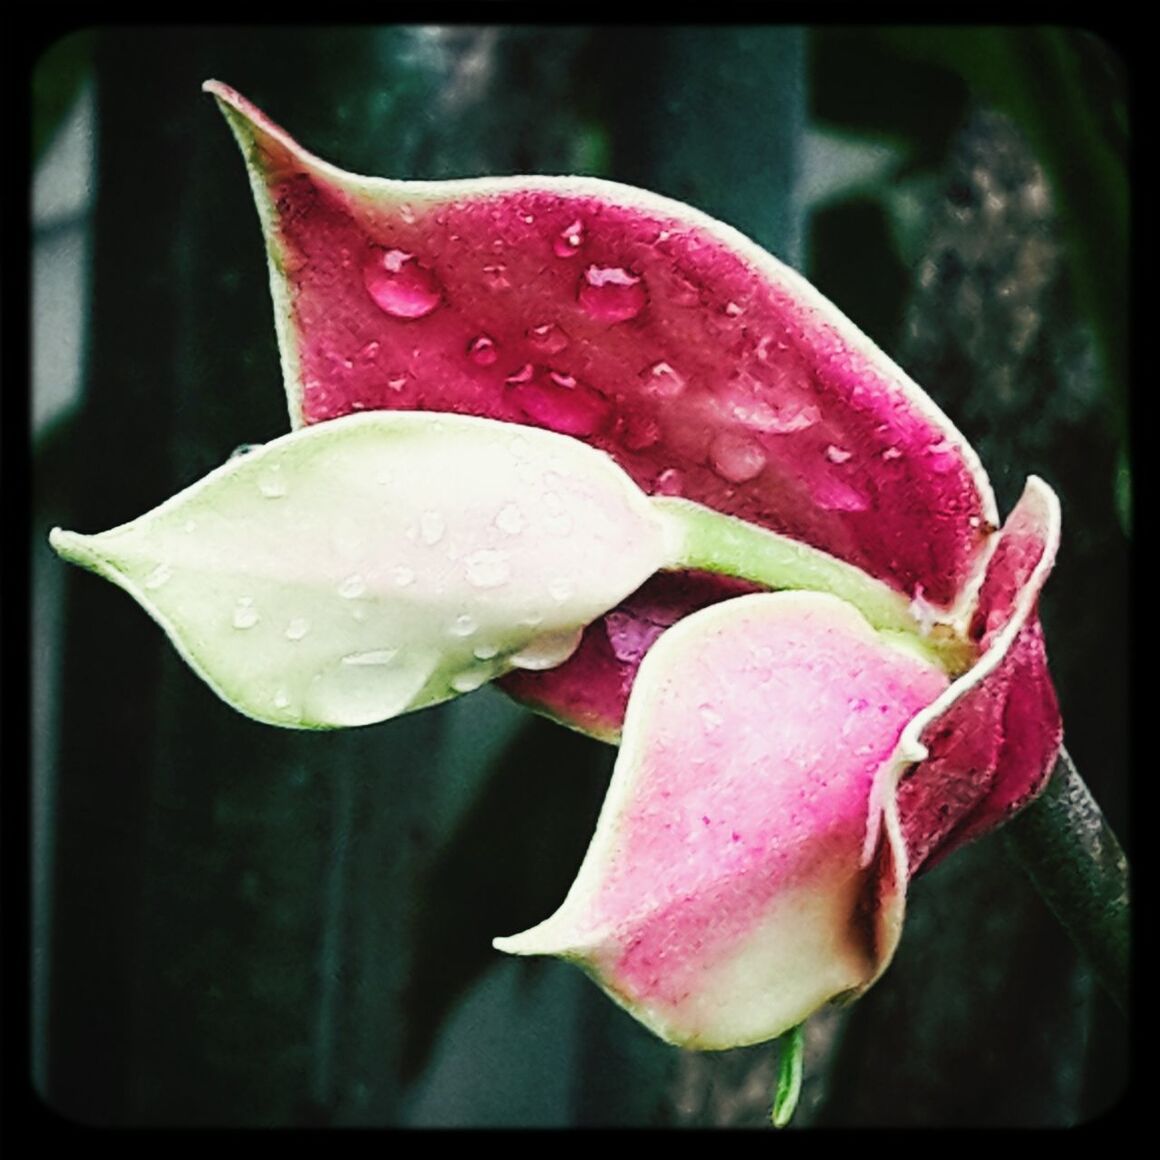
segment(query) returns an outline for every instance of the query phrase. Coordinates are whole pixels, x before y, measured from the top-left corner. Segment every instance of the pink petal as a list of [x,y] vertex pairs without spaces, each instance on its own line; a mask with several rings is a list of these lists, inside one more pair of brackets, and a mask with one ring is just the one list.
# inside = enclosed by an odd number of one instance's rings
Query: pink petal
[[615,999],[668,1041],[699,1048],[724,1048],[773,1038],[834,997],[860,992],[886,968],[897,942],[904,904],[906,865],[893,804],[894,780],[917,752],[900,745],[905,724],[948,687],[941,670],[883,641],[854,609],[833,597],[812,592],[748,595],[694,614],[663,635],[642,663],[628,707],[622,747],[593,843],[564,906],[544,924],[496,945],[513,953],[556,954],[579,961]]
[[[210,82],[245,152],[268,243],[276,316],[293,422],[309,423],[372,407],[454,411],[555,428],[605,449],[649,492],[678,494],[808,542],[936,605],[950,606],[976,569],[997,516],[988,482],[971,448],[926,395],[808,283],[734,230],[685,205],[632,188],[587,178],[506,178],[412,183],[355,177],[312,157],[249,103],[224,85]],[[567,717],[567,666],[536,677],[539,702]],[[618,684],[619,674],[609,669],[588,677]]]
[[1000,534],[982,580],[970,630],[985,651],[976,665],[955,683],[916,725],[929,755],[899,787],[899,807],[912,873],[937,861],[962,844],[991,830],[1028,802],[1043,788],[1059,751],[1063,735],[1058,705],[1047,666],[1042,635],[1036,614],[1037,598],[1054,562],[1060,535],[1059,501],[1044,482],[1033,476]]

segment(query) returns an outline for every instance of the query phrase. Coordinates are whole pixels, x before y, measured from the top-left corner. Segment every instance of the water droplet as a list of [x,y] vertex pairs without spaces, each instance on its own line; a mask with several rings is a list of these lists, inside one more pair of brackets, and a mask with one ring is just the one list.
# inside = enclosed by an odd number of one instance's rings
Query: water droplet
[[467,350],[468,356],[477,366],[489,366],[495,363],[498,357],[498,353],[494,340],[486,334],[481,334],[470,342]]
[[901,450],[896,446],[891,446],[883,451],[881,456],[883,460],[888,461],[900,458],[902,454]]
[[527,417],[538,424],[564,434],[584,436],[596,434],[604,427],[610,417],[612,408],[608,400],[598,391],[579,383],[571,376],[550,371],[540,376],[530,375],[527,379],[510,377],[507,382],[515,388],[516,402]]
[[682,307],[693,307],[699,305],[701,298],[700,290],[694,283],[679,273],[674,273],[670,289],[669,297],[673,304]]
[[290,620],[285,631],[286,638],[292,641],[302,640],[310,632],[310,623],[308,619],[302,617],[298,617]]
[[355,599],[364,594],[366,587],[364,578],[357,573],[347,576],[338,587],[338,594],[345,599]]
[[482,275],[485,286],[491,291],[500,291],[510,289],[511,283],[508,277],[506,267],[500,264],[483,267]]
[[424,544],[431,546],[436,544],[443,538],[446,528],[445,520],[439,512],[434,510],[427,510],[421,514],[419,524],[420,536]]
[[171,579],[172,573],[170,565],[164,562],[158,564],[149,572],[144,581],[144,588],[152,590],[157,589],[163,586]]
[[569,258],[575,256],[583,245],[584,235],[584,229],[582,221],[577,219],[560,232],[556,237],[553,243],[554,254],[561,258]]
[[459,637],[466,637],[471,635],[477,630],[478,626],[474,618],[469,614],[464,613],[457,616],[451,626],[450,631],[451,635]]
[[784,435],[796,433],[812,427],[820,417],[819,409],[811,404],[787,403],[776,408],[763,400],[744,396],[729,403],[729,412],[733,417],[752,430],[768,434]]
[[855,512],[865,510],[870,506],[867,497],[858,490],[844,482],[833,478],[819,480],[813,487],[816,500],[820,506],[827,510]]
[[491,644],[479,644],[473,650],[473,655],[479,660],[488,660],[493,658],[498,655],[499,650],[497,645]]
[[663,398],[673,398],[683,393],[687,385],[685,378],[681,375],[667,362],[659,361],[647,368],[641,376],[645,390],[650,394]]
[[237,602],[233,611],[232,620],[233,627],[237,629],[249,629],[256,625],[260,618],[258,612],[253,606],[253,597],[240,597]]
[[368,361],[373,361],[379,353],[380,347],[380,343],[372,340],[366,343],[359,352],[360,357]]
[[275,499],[285,497],[288,492],[288,486],[281,474],[280,465],[272,464],[266,473],[258,480],[258,490],[264,498]]
[[406,385],[408,376],[405,373],[392,376],[386,380],[387,387],[393,391],[398,392],[402,391]]
[[585,271],[580,283],[578,294],[579,303],[592,318],[612,323],[630,320],[640,314],[647,301],[646,289],[642,278],[621,267],[602,267],[591,265]]
[[572,581],[570,579],[561,577],[553,580],[549,583],[548,588],[549,593],[554,600],[559,603],[563,603],[572,595],[574,588]]
[[363,267],[364,285],[377,306],[392,317],[409,320],[423,317],[432,312],[440,302],[440,288],[432,271],[414,259],[414,255],[399,249],[384,249],[373,247]]
[[643,450],[658,443],[661,436],[659,424],[651,415],[642,413],[635,413],[626,417],[623,424],[623,433],[622,440],[625,447],[630,450],[635,451]]
[[673,466],[661,472],[657,479],[655,486],[655,494],[678,497],[682,496],[685,482],[682,472]]
[[851,458],[853,453],[847,449],[841,448],[833,444],[829,444],[825,450],[825,454],[828,460],[833,463],[838,464],[846,462]]
[[290,704],[290,699],[288,693],[283,689],[279,689],[274,695],[272,702],[275,708],[282,710],[287,709]]
[[968,522],[969,526],[973,528],[978,528],[981,524],[981,518],[976,515],[969,517]]
[[729,431],[720,433],[714,440],[710,452],[712,466],[719,475],[732,483],[743,483],[751,480],[761,473],[766,464],[766,455],[759,443],[744,435]]
[[498,587],[506,582],[510,575],[510,567],[507,552],[491,549],[481,549],[467,556],[464,561],[464,569],[468,580],[474,587],[485,588]]
[[231,460],[237,458],[246,456],[261,448],[262,444],[254,443],[244,443],[238,445],[231,453],[229,457]]
[[315,675],[304,695],[301,713],[304,720],[342,726],[361,726],[388,719],[412,707],[431,675],[430,662],[414,656],[406,660],[401,656],[391,663],[349,661],[345,658]]
[[509,658],[509,662],[513,667],[530,671],[542,671],[553,668],[564,662],[574,653],[580,642],[583,633],[582,629],[570,629],[545,634],[532,640],[520,650]]
[[743,313],[743,308],[735,302],[729,301],[724,308],[724,313],[729,316],[735,317]]
[[525,525],[525,519],[520,509],[513,503],[509,503],[499,512],[494,521],[495,526],[500,530],[510,535],[518,535],[523,529]]
[[534,377],[535,371],[533,364],[529,363],[525,363],[506,377],[505,382],[509,385],[515,386],[524,383],[528,382]]
[[453,690],[459,693],[467,693],[479,688],[491,678],[491,672],[485,668],[475,668],[458,674],[450,680],[450,685]]
[[532,347],[545,355],[554,355],[566,348],[569,344],[569,338],[562,328],[551,322],[548,322],[528,329],[525,336]]
[[352,666],[381,666],[390,664],[398,654],[398,648],[383,648],[344,655],[341,659],[342,664]]
[[954,470],[958,461],[954,444],[948,438],[944,438],[927,448],[929,453],[933,458],[932,467],[935,472],[942,474],[948,473]]
[[412,569],[404,565],[398,565],[393,570],[393,575],[394,581],[399,587],[410,585],[415,580],[415,574]]

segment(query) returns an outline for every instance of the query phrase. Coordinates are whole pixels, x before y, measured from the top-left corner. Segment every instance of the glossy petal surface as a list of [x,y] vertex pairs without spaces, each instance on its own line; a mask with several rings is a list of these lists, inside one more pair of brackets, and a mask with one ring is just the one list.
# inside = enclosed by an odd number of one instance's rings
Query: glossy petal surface
[[512,953],[561,955],[579,961],[615,999],[670,1042],[701,1048],[729,1047],[775,1037],[832,998],[864,989],[886,967],[896,943],[904,904],[906,861],[892,801],[895,778],[922,751],[901,742],[905,725],[947,688],[942,670],[888,643],[845,603],[813,592],[749,595],[694,614],[663,635],[644,658],[630,699],[622,747],[596,835],[572,890],[560,911],[539,926],[496,944]]
[[[681,495],[807,542],[939,607],[949,607],[976,571],[997,518],[989,486],[972,450],[925,394],[808,283],[734,230],[686,206],[627,186],[579,178],[505,178],[426,183],[355,177],[313,157],[234,91],[210,83],[243,148],[267,238],[278,328],[293,422],[310,424],[361,409],[400,408],[471,413],[561,430],[609,451],[647,492]],[[521,696],[565,720],[571,712],[568,667],[520,685]],[[615,688],[620,674],[612,667],[594,676]]]
[[224,699],[249,716],[273,724],[314,729],[368,724],[466,692],[513,668],[543,669],[562,662],[575,648],[583,627],[626,596],[664,563],[664,533],[647,499],[606,456],[561,435],[463,416],[368,414],[297,432],[240,456],[142,518],[96,537],[54,532],[53,543],[65,557],[96,570],[127,590],[161,623],[188,661]]

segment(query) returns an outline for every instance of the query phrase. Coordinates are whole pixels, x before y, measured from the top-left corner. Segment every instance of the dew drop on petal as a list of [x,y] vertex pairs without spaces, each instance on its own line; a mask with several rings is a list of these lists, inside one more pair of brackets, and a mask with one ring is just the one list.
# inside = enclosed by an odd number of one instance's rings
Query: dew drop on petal
[[364,264],[363,277],[366,290],[379,308],[393,317],[406,320],[421,318],[429,314],[438,306],[441,296],[439,285],[432,271],[414,259],[414,255],[402,250],[373,247]]
[[493,549],[481,549],[467,556],[464,561],[464,570],[469,583],[478,588],[493,588],[503,584],[510,578],[510,568],[507,552]]
[[561,664],[571,656],[579,645],[583,632],[582,628],[545,634],[534,639],[509,658],[509,663],[516,668],[531,671],[542,671],[553,668]]
[[474,668],[458,674],[450,680],[450,685],[453,690],[459,693],[467,693],[478,689],[490,679],[491,674],[487,668]]
[[497,656],[499,651],[498,646],[491,644],[479,644],[473,650],[473,655],[479,660],[489,660]]
[[624,418],[622,443],[628,450],[639,451],[655,445],[660,441],[661,431],[658,422],[651,414],[634,413]]
[[510,385],[515,386],[528,382],[534,377],[535,371],[533,364],[529,363],[525,363],[506,377],[505,382]]
[[830,478],[818,481],[814,487],[814,495],[817,503],[826,510],[855,512],[867,510],[869,506],[869,500],[862,492],[840,480]]
[[501,291],[510,289],[511,283],[507,273],[506,267],[500,264],[483,267],[482,273],[484,284],[490,291]]
[[883,451],[881,457],[885,461],[890,461],[901,457],[902,453],[900,449],[896,446],[891,446]]
[[686,387],[686,380],[668,362],[658,361],[645,370],[641,375],[644,389],[649,393],[662,398],[671,398],[683,393]]
[[457,616],[450,627],[450,632],[452,636],[461,637],[467,637],[473,634],[477,629],[478,625],[474,618],[469,614],[464,613]]
[[711,464],[718,475],[733,483],[743,483],[751,480],[761,473],[767,461],[763,448],[753,439],[735,432],[721,432],[714,440],[710,450]]
[[470,360],[478,366],[489,366],[495,363],[498,357],[495,341],[489,336],[485,334],[481,334],[469,343],[467,352]]
[[421,514],[419,524],[420,536],[424,544],[432,546],[438,543],[444,536],[446,528],[444,517],[437,511],[428,509]]
[[350,666],[381,666],[390,664],[398,654],[398,648],[386,648],[382,649],[370,650],[344,655],[341,659],[341,663]]
[[144,580],[144,588],[154,590],[163,586],[171,579],[172,573],[171,567],[166,563],[158,563],[148,574]]
[[833,444],[826,446],[825,452],[826,458],[831,462],[837,464],[843,463],[849,460],[852,456],[852,452]]
[[274,707],[280,710],[284,710],[288,708],[290,704],[290,699],[288,694],[285,689],[280,689],[274,693],[272,701]]
[[301,640],[309,633],[310,627],[310,623],[308,619],[301,617],[297,617],[290,620],[285,631],[285,635],[288,640],[295,641]]
[[931,468],[937,473],[946,474],[956,469],[958,459],[954,445],[947,437],[928,447],[928,452],[932,458]]
[[258,480],[258,490],[263,497],[271,499],[284,498],[288,492],[288,486],[280,471],[279,467],[275,464]]
[[386,384],[389,389],[396,392],[402,391],[406,385],[407,381],[407,374],[398,374],[390,377],[386,380]]
[[536,350],[546,355],[555,355],[567,347],[569,343],[569,338],[559,325],[549,322],[527,329],[526,336],[528,343]]
[[509,503],[502,508],[494,520],[495,526],[500,530],[510,535],[518,535],[525,526],[525,519],[519,507],[513,503]]
[[681,497],[684,493],[685,480],[682,472],[673,466],[661,472],[657,479],[655,486],[655,495]]
[[612,413],[611,405],[604,395],[588,386],[577,382],[572,376],[550,371],[542,375],[530,375],[526,380],[509,377],[508,382],[514,386],[516,402],[526,417],[539,424],[563,434],[584,436],[596,434],[604,428]]
[[357,573],[347,576],[338,587],[338,594],[345,599],[355,599],[364,594],[366,587],[364,578]]
[[234,608],[231,622],[234,628],[244,630],[254,627],[259,621],[260,617],[257,611],[253,606],[253,599],[249,597],[240,597]]
[[591,265],[584,271],[578,290],[578,300],[583,309],[594,319],[611,323],[627,321],[639,315],[647,301],[646,289],[642,278],[621,267],[602,267]]
[[555,238],[553,244],[553,250],[557,257],[568,258],[575,256],[582,247],[584,239],[584,229],[582,221],[577,219],[563,229]]

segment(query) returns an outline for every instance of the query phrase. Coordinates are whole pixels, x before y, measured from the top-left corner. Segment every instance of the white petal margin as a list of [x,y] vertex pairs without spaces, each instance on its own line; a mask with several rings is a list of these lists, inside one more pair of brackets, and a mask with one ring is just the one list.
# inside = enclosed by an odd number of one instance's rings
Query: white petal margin
[[564,435],[466,416],[403,412],[368,412],[300,430],[236,457],[148,514],[94,537],[53,529],[50,542],[63,557],[105,576],[133,596],[162,627],[194,670],[228,703],[251,718],[274,725],[312,729],[365,725],[451,698],[515,668],[550,668],[572,654],[584,626],[612,607],[667,562],[662,524],[632,480],[604,454]]
[[741,597],[695,613],[664,634],[643,661],[627,709],[623,743],[593,841],[566,901],[553,916],[527,932],[495,941],[496,948],[514,954],[554,954],[579,963],[624,1008],[666,1041],[697,1049],[723,1049],[773,1039],[831,1000],[860,993],[886,969],[898,940],[905,903],[906,857],[892,796],[901,772],[926,751],[904,732],[906,724],[948,686],[942,669],[876,633],[854,608],[829,594],[786,592]]

